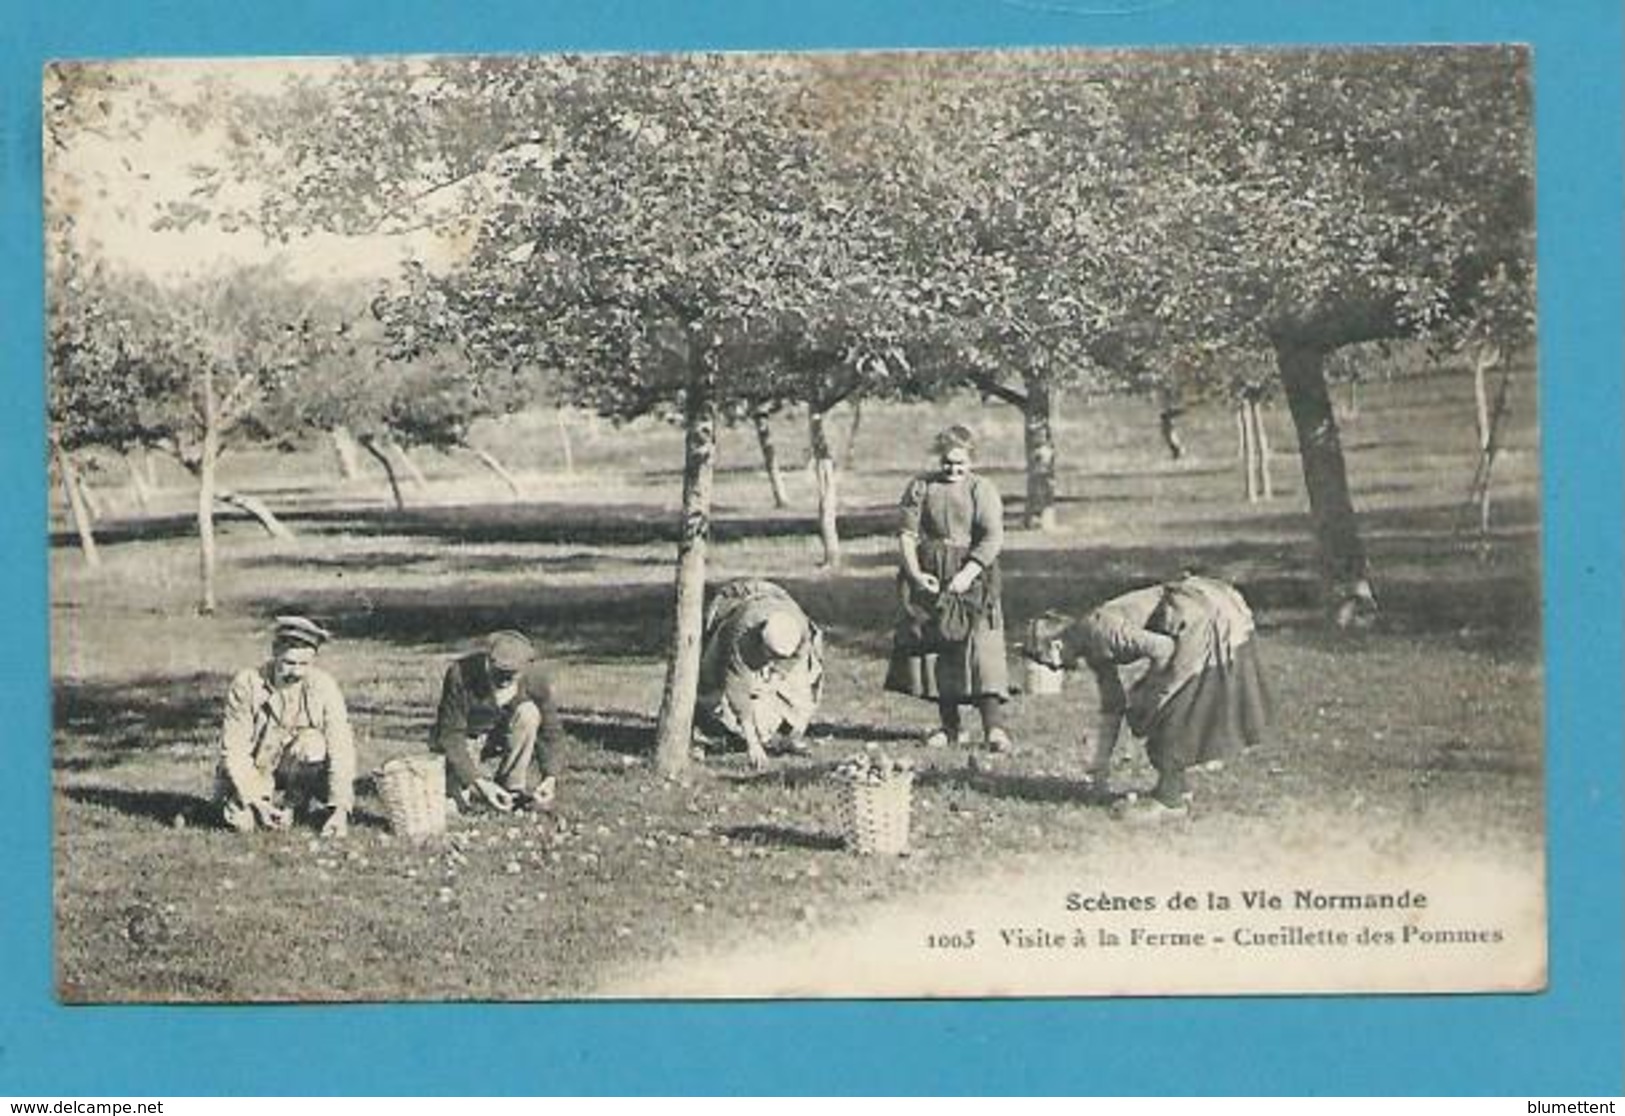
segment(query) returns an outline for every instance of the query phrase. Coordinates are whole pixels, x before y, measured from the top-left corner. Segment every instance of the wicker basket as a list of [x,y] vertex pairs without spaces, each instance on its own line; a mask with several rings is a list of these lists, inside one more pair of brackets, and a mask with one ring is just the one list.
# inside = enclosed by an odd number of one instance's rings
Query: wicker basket
[[904,855],[909,849],[913,772],[893,773],[878,782],[859,780],[843,780],[840,801],[840,810],[844,841],[849,850],[862,855]]
[[387,762],[380,771],[379,791],[385,805],[391,829],[398,834],[412,838],[422,838],[444,833],[446,828],[446,779],[444,758],[438,754],[400,758]]

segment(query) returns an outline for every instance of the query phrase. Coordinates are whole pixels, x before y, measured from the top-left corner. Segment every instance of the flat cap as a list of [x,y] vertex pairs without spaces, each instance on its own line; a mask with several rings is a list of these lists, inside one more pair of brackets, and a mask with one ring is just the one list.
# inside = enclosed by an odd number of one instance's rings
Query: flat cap
[[275,638],[279,641],[298,643],[315,648],[319,648],[332,637],[332,633],[306,617],[295,615],[283,615],[275,617]]
[[487,651],[492,666],[500,670],[514,672],[521,670],[536,659],[536,651],[530,640],[522,633],[512,630],[503,630],[492,633],[488,638]]

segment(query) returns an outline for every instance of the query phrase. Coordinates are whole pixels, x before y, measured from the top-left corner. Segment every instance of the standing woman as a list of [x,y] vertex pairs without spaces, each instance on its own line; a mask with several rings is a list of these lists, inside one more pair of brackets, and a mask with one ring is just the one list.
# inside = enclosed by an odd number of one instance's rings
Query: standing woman
[[[962,722],[962,706],[975,706],[981,717],[985,746],[994,753],[1012,750],[1012,740],[1003,723],[1003,705],[1008,699],[1008,672],[998,559],[1003,543],[1003,505],[995,484],[971,471],[975,435],[963,425],[943,429],[933,442],[939,469],[915,477],[904,491],[900,506],[899,550],[901,559],[898,586],[902,613],[884,689],[935,701],[941,725],[924,742],[931,747],[971,742]],[[951,611],[957,620],[943,619]]]

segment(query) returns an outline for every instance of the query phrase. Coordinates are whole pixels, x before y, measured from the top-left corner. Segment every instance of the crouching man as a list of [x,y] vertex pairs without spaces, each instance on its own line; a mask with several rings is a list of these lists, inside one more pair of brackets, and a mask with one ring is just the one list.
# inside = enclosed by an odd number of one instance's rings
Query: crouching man
[[309,619],[298,616],[278,616],[269,660],[259,667],[245,669],[233,678],[227,695],[216,778],[216,797],[225,826],[238,832],[290,828],[298,814],[318,818],[323,836],[344,836],[353,806],[356,753],[344,700],[335,679],[312,662],[331,634]]
[[821,696],[824,673],[822,633],[784,588],[765,580],[747,579],[722,585],[708,607],[704,625],[698,692],[698,711],[702,728],[744,741],[751,766],[759,770],[767,765],[767,745],[797,755],[808,751],[804,738]]
[[505,629],[489,636],[485,650],[462,657],[450,666],[444,678],[431,747],[446,757],[448,790],[462,809],[481,805],[504,813],[516,809],[550,810],[555,803],[564,736],[549,681],[527,636]]

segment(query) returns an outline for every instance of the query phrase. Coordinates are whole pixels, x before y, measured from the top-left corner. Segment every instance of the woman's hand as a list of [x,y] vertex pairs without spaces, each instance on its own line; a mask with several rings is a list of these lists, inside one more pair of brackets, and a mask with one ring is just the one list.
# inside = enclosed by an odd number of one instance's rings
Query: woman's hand
[[967,591],[974,583],[981,572],[981,566],[974,562],[967,562],[954,576],[949,582],[948,591],[955,594],[961,594]]
[[937,577],[931,574],[920,572],[913,577],[913,583],[921,592],[933,595],[938,594],[941,589],[941,584]]

